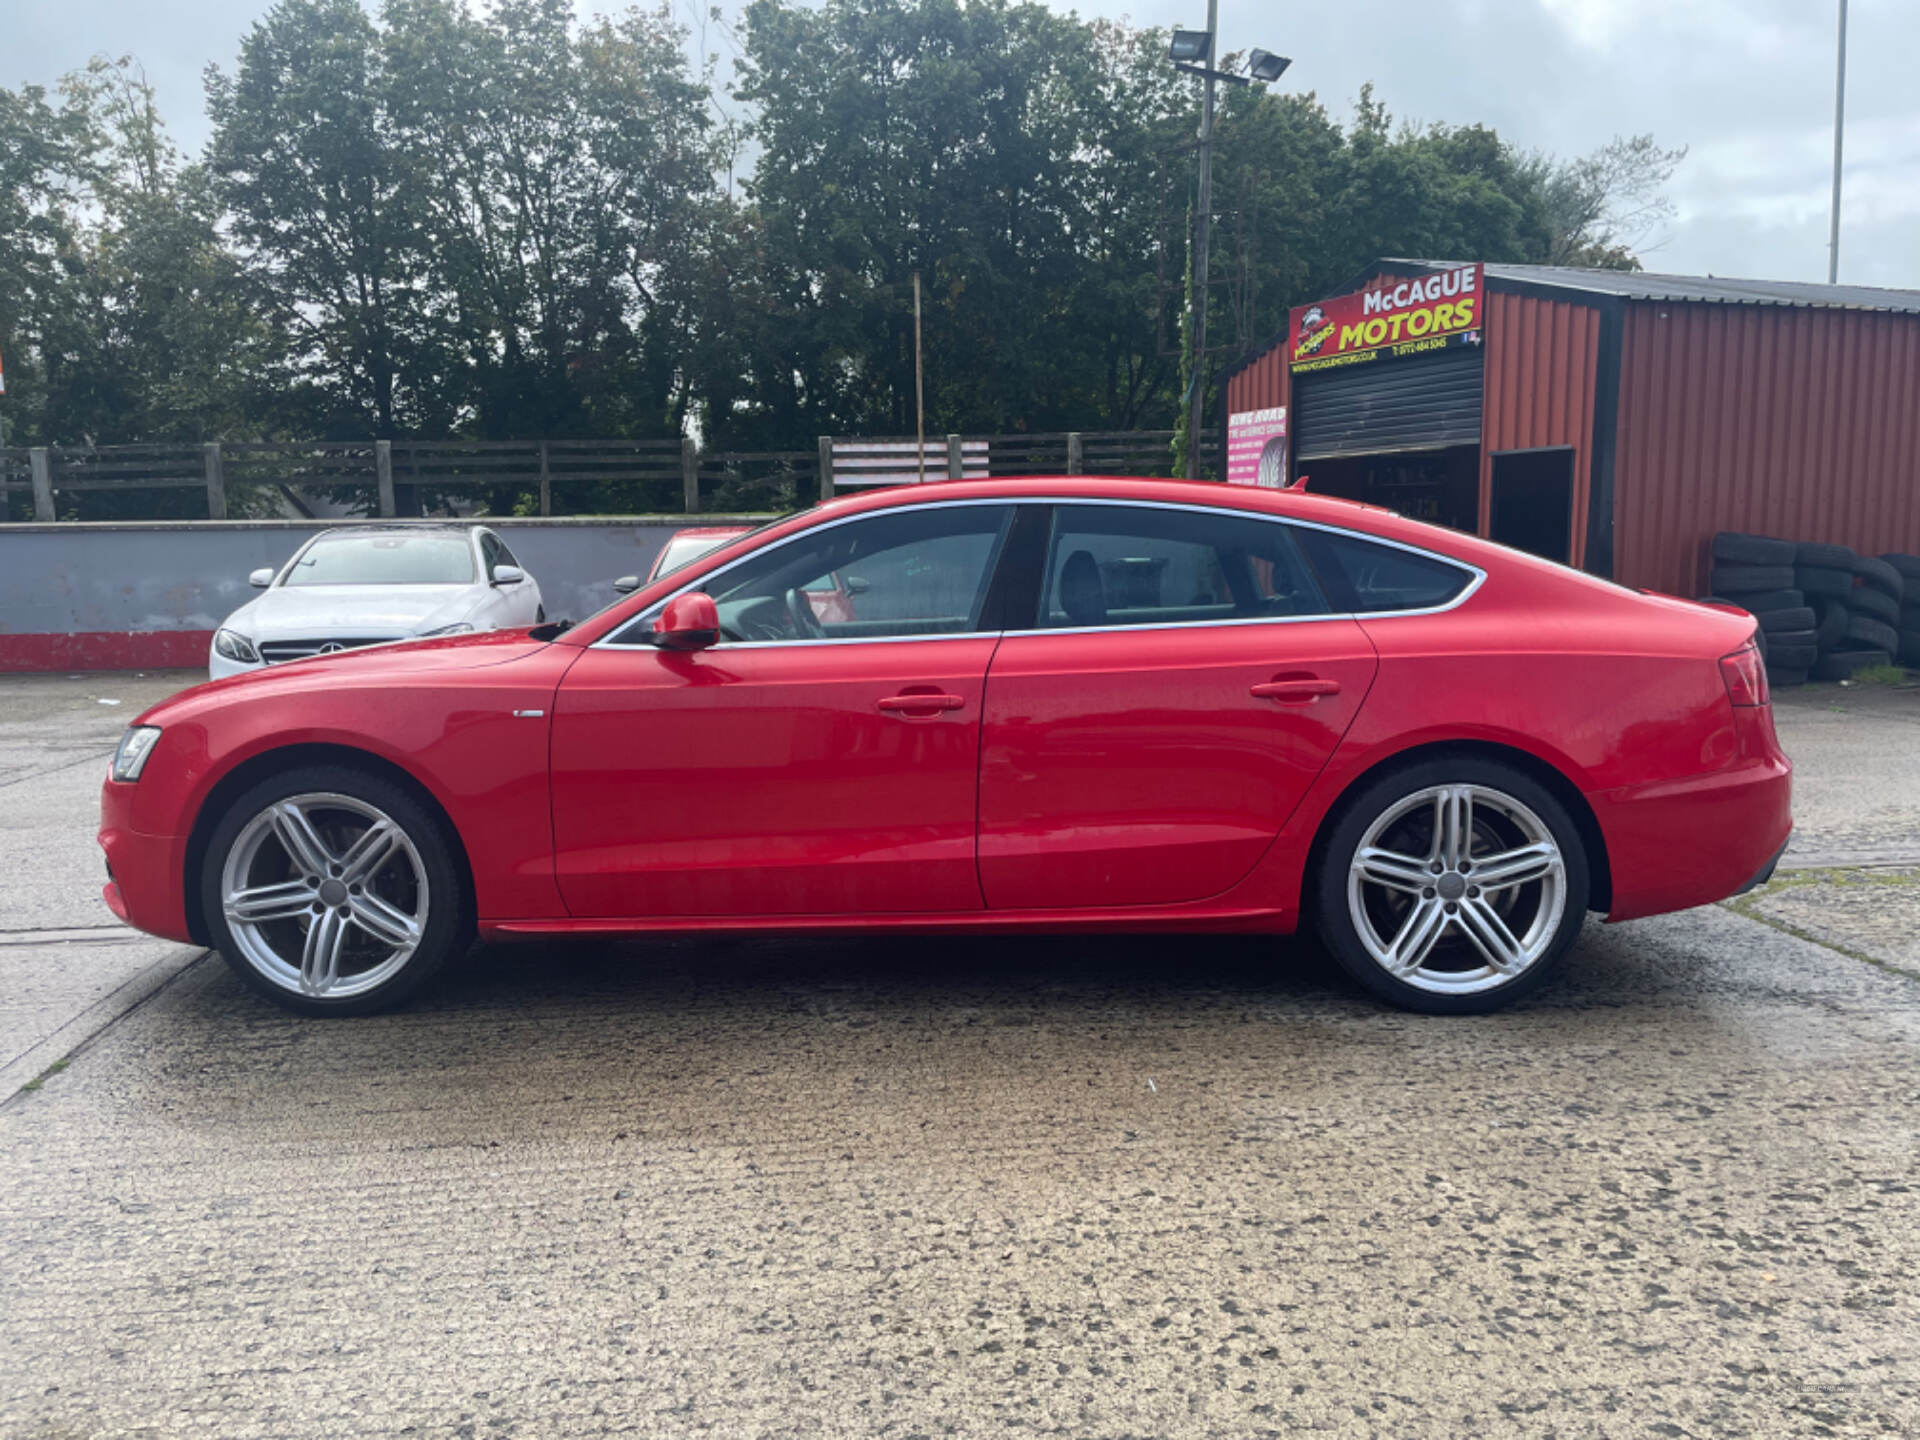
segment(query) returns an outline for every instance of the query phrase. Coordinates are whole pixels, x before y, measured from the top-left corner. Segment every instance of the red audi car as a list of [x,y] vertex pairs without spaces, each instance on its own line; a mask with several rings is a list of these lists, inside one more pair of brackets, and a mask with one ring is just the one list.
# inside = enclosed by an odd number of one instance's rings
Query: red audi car
[[[1384,999],[1424,1012],[1484,1011],[1535,989],[1572,944],[1589,910],[1619,921],[1719,900],[1768,876],[1790,833],[1790,765],[1778,745],[1749,615],[1623,588],[1470,536],[1313,494],[1140,479],[949,482],[840,499],[740,536],[583,621],[351,650],[204,685],[152,708],[127,731],[102,794],[109,905],[142,930],[217,947],[246,984],[305,1014],[355,1014],[399,1001],[466,949],[469,941],[669,930],[1290,932],[1310,920],[1347,972]],[[806,596],[837,574],[859,589],[855,618],[824,620]]]

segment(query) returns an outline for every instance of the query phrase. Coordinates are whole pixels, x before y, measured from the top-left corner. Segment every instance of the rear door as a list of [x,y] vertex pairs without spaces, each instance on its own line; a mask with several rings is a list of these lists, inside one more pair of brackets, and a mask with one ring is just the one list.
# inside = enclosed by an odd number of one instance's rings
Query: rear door
[[1302,557],[1290,525],[1249,513],[1190,506],[1061,502],[1055,509],[1035,624],[1006,633],[991,661],[981,744],[979,870],[988,908],[1015,910],[1142,906],[1196,901],[1228,890],[1253,868],[1338,744],[1368,692],[1377,664],[1373,646],[1353,619],[1334,615]]

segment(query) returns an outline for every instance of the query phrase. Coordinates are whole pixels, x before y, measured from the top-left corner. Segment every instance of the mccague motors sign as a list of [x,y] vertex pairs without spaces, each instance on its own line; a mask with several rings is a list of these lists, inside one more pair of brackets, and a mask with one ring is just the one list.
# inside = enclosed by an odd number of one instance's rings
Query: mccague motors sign
[[1305,372],[1377,361],[1384,358],[1422,354],[1456,345],[1479,345],[1484,317],[1484,279],[1482,266],[1475,264],[1412,279],[1381,283],[1377,287],[1328,299],[1296,311],[1289,358],[1292,371]]

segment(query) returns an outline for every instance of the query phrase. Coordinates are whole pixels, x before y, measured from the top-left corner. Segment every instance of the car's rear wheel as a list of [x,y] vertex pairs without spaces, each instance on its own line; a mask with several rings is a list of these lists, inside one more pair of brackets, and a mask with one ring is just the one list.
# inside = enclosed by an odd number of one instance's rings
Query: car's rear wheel
[[1455,758],[1423,762],[1392,772],[1366,786],[1341,812],[1324,848],[1316,894],[1320,933],[1342,968],[1370,990],[1398,1006],[1427,1013],[1480,1013],[1504,1006],[1538,987],[1574,941],[1584,921],[1589,890],[1588,863],[1580,833],[1565,808],[1547,789],[1517,769],[1489,759]]
[[245,983],[286,1007],[308,1015],[359,1015],[392,1005],[412,993],[463,948],[469,938],[471,909],[465,878],[444,822],[400,785],[347,765],[296,769],[258,784],[239,798],[214,829],[202,871],[202,903],[217,949]]

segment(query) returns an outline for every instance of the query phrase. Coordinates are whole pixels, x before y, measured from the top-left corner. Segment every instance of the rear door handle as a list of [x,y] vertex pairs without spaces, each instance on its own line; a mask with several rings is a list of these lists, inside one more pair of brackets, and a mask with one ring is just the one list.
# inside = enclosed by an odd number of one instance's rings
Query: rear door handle
[[965,707],[965,697],[944,693],[909,693],[882,698],[877,702],[879,710],[890,713],[939,712],[956,710]]
[[1322,678],[1304,678],[1257,683],[1250,687],[1250,694],[1256,698],[1269,699],[1283,703],[1309,703],[1320,697],[1340,694],[1341,686],[1337,680]]

